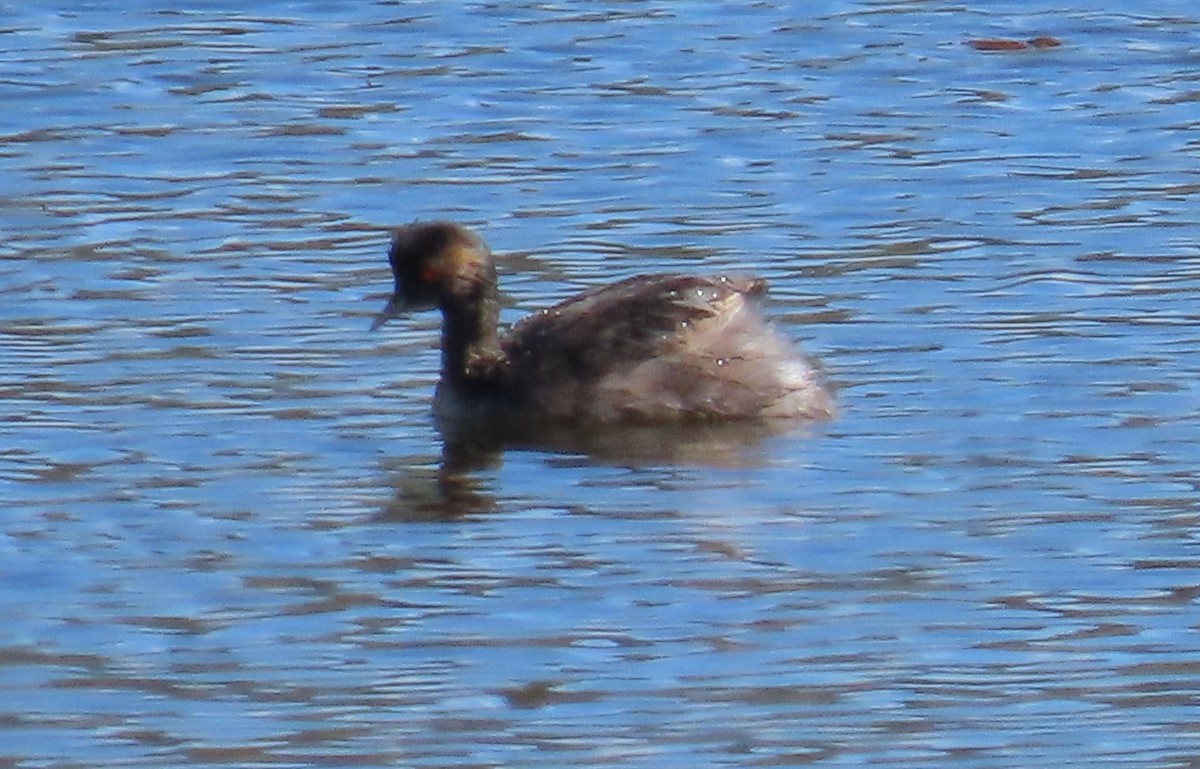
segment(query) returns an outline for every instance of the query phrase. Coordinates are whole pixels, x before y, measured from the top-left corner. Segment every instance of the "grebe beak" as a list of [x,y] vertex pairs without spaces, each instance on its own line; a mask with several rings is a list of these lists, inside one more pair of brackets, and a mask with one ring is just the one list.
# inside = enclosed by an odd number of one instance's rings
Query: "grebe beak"
[[385,324],[389,320],[400,316],[405,313],[405,304],[403,300],[394,294],[389,299],[382,311],[377,314],[373,320],[370,330],[375,331]]

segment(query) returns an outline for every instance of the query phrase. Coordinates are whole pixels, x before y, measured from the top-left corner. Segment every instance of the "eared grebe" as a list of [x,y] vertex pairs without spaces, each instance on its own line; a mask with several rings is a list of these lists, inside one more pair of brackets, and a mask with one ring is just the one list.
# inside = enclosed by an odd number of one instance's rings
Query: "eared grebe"
[[829,419],[834,413],[833,400],[813,362],[800,354],[766,322],[756,306],[768,287],[764,279],[654,274],[637,276],[584,292],[522,319],[503,335],[498,332],[499,299],[495,266],[489,249],[478,235],[458,224],[441,221],[411,224],[395,231],[389,257],[396,287],[385,308],[374,320],[373,330],[408,310],[439,308],[443,316],[441,340],[441,378],[434,403],[439,416],[608,423],[744,420],[775,418]]

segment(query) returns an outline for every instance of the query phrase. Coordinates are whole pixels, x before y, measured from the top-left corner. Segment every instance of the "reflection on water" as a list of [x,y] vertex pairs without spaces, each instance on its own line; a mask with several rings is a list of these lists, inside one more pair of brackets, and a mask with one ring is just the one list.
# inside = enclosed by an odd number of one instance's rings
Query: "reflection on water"
[[796,432],[810,432],[816,428],[810,423],[786,420],[731,423],[688,422],[666,425],[625,425],[608,427],[530,423],[522,424],[450,423],[444,420],[439,423],[439,431],[444,441],[446,466],[462,470],[489,465],[506,450],[522,449],[583,456],[590,462],[603,462],[641,466],[663,464],[703,465],[716,468],[752,466],[763,463],[762,445],[770,436]]
[[768,443],[772,437],[787,435],[811,435],[822,426],[786,420],[761,422],[656,424],[589,427],[535,423],[510,423],[502,420],[472,421],[441,419],[435,423],[441,451],[435,463],[422,456],[393,457],[386,464],[395,495],[384,508],[383,519],[398,521],[447,520],[498,510],[495,495],[484,490],[507,455],[516,452],[542,457],[553,466],[585,468],[604,464],[625,468],[662,467],[749,471],[769,464]]
[[[1156,0],[1137,7],[835,3],[816,10],[791,4],[393,4],[165,10],[143,4],[9,7],[0,30],[0,170],[0,564],[0,764],[18,767],[203,765],[612,766],[883,764],[964,766],[1193,765],[1200,682],[1196,637],[1198,488],[1196,129],[1193,4]],[[747,271],[769,278],[779,327],[822,359],[842,386],[835,423],[776,433],[749,427],[512,435],[448,431],[429,414],[437,367],[435,317],[365,333],[387,283],[386,228],[433,215],[471,223],[497,248],[513,319],[588,286],[647,271]],[[1052,50],[976,51],[970,40],[1029,40],[1046,34],[1064,42]]]
[[489,493],[481,476],[481,471],[500,462],[502,454],[498,451],[473,452],[467,449],[447,452],[437,467],[427,467],[406,458],[397,459],[389,469],[390,483],[394,490],[394,497],[388,500],[380,515],[381,520],[399,522],[436,521],[452,521],[470,515],[497,511],[497,504],[494,494]]
[[453,520],[471,514],[491,512],[498,508],[493,494],[484,492],[482,473],[500,467],[506,452],[521,451],[548,455],[557,467],[569,463],[584,467],[598,462],[632,468],[657,466],[749,469],[766,466],[765,443],[773,434],[812,432],[813,425],[781,421],[774,423],[695,423],[602,427],[558,426],[541,424],[469,423],[440,421],[437,426],[443,449],[436,467],[427,467],[421,458],[398,458],[388,462],[395,494],[383,510],[382,519],[396,521]]

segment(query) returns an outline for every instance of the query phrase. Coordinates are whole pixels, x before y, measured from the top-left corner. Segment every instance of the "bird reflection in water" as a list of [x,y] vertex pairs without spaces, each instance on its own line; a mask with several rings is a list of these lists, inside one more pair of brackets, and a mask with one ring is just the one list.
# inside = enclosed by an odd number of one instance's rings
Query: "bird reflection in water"
[[766,463],[768,443],[776,436],[806,428],[781,421],[692,423],[665,425],[603,425],[591,427],[513,422],[452,420],[441,416],[436,422],[442,445],[440,456],[401,457],[388,462],[394,494],[379,515],[384,520],[398,522],[440,522],[499,511],[502,507],[494,491],[495,475],[508,451],[531,451],[543,454],[548,464],[571,462],[640,468],[662,466],[722,469],[754,468]]

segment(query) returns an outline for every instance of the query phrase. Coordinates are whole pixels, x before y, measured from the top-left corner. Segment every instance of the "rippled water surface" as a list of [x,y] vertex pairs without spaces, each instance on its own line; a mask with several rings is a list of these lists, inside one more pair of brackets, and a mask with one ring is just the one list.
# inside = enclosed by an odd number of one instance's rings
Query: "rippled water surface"
[[[942,2],[276,3],[170,11],[146,3],[8,4],[0,18],[0,544],[0,765],[13,767],[362,765],[447,767],[900,765],[1196,767],[1200,731],[1200,343],[1200,16],[1191,0],[1136,3]],[[367,333],[388,289],[386,227],[435,215],[475,225],[499,254],[509,319],[587,286],[648,270],[749,271],[771,278],[778,325],[823,360],[840,387],[837,421],[779,434],[744,429],[570,436],[469,452],[445,447],[428,411],[437,368],[436,317],[420,316]],[[978,50],[969,41],[1042,36],[1063,45],[1009,52]]]

